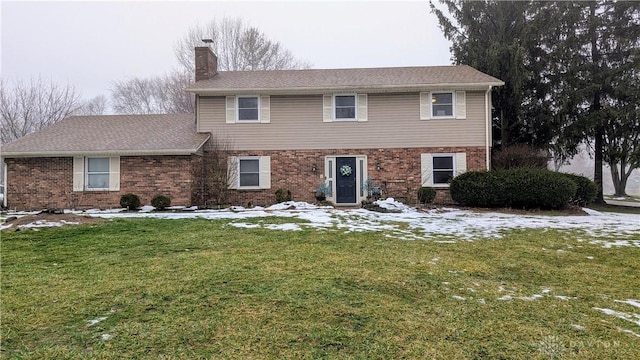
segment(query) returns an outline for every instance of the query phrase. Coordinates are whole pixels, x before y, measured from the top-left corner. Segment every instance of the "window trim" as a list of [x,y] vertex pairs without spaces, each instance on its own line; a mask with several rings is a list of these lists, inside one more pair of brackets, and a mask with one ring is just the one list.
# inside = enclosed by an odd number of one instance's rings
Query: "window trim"
[[[431,91],[429,94],[429,103],[430,119],[456,119],[456,91],[451,90],[446,91],[442,91]],[[433,96],[436,94],[451,94],[452,98],[451,107],[452,111],[452,115],[439,116],[434,114],[434,110],[433,109],[434,105],[433,100]]]
[[[338,122],[342,121],[353,122],[351,121],[358,122],[358,94],[354,93],[338,93],[333,95],[332,100],[333,104],[332,109],[332,115],[333,121],[338,121]],[[337,118],[336,113],[337,108],[337,104],[336,97],[344,97],[349,96],[354,98],[354,118]],[[345,106],[340,108],[346,108]]]
[[[237,190],[243,190],[262,189],[261,178],[261,156],[242,156],[237,158]],[[240,167],[241,169],[240,163],[245,160],[254,160],[258,161],[258,172],[257,170],[258,178],[258,186],[241,186],[241,176]]]
[[[84,170],[84,190],[89,191],[110,191],[112,186],[111,181],[111,171],[112,173],[111,164],[111,158],[107,156],[94,156],[90,157],[85,157]],[[108,166],[108,172],[101,171],[103,172],[89,172],[89,161],[92,159],[106,159]],[[89,175],[107,175],[108,180],[107,187],[97,188],[89,187]]]
[[452,169],[451,167],[452,174],[452,178],[456,176],[457,163],[456,162],[456,153],[432,153],[430,157],[431,167],[431,173],[430,175],[432,180],[431,182],[434,187],[448,187],[450,183],[436,183],[434,173],[436,171],[449,171],[449,169],[435,169],[434,162],[434,158],[449,157],[452,159]]
[[[258,95],[237,95],[235,101],[235,113],[236,111],[235,117],[236,123],[261,123],[261,97]],[[240,110],[239,103],[241,98],[257,98],[257,108],[256,108],[258,116],[257,119],[245,120],[240,120]]]

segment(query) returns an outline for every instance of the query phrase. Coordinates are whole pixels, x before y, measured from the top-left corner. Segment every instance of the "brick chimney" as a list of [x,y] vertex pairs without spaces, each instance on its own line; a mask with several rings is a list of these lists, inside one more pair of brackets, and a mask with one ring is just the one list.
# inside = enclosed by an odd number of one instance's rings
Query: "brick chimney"
[[217,67],[217,57],[209,47],[195,47],[195,81],[197,81],[209,79],[218,74]]

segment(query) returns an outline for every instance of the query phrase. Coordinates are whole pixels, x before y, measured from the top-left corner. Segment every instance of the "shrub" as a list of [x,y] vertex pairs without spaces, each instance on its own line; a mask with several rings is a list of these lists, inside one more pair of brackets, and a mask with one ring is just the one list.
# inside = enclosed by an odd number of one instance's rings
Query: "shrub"
[[151,202],[152,206],[159,210],[163,210],[171,205],[171,200],[168,196],[162,195],[158,195],[154,196]]
[[134,210],[139,208],[141,204],[138,196],[134,194],[130,193],[121,196],[120,201],[120,206],[129,210]]
[[585,206],[594,201],[597,195],[598,187],[596,183],[590,179],[581,175],[569,174],[564,173],[563,175],[577,184],[577,188],[576,192],[574,196],[570,202],[580,206]]
[[492,170],[499,170],[519,168],[540,169],[547,169],[549,157],[545,151],[529,145],[523,144],[517,144],[505,147],[501,150],[494,153],[492,157]]
[[292,199],[292,198],[290,190],[281,188],[281,189],[276,190],[275,195],[277,204],[278,203],[285,202],[293,200]]
[[500,183],[493,172],[481,171],[471,171],[462,174],[452,179],[450,183],[450,193],[453,200],[457,203],[464,205],[484,207],[493,207],[504,206],[504,195],[501,191]]
[[542,169],[510,169],[490,172],[468,172],[452,179],[450,186],[450,190],[453,200],[462,205],[489,207],[508,207],[529,209],[533,208],[550,209],[560,209],[569,204],[576,192],[577,184],[562,174]]
[[421,187],[418,191],[418,199],[421,204],[427,204],[432,203],[435,197],[436,193],[435,189],[434,189],[430,187]]

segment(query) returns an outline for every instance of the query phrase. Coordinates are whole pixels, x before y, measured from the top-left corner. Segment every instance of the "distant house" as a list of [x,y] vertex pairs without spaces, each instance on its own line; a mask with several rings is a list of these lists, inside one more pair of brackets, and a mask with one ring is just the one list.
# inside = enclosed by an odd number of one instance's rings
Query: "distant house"
[[196,52],[196,82],[186,90],[196,95],[196,115],[150,115],[73,117],[2,147],[2,156],[7,165],[7,205],[13,208],[70,207],[115,207],[123,193],[136,193],[147,204],[156,193],[170,194],[175,205],[202,204],[207,198],[205,165],[217,142],[223,141],[233,145],[226,154],[229,174],[229,203],[241,205],[274,203],[276,189],[289,189],[296,200],[313,201],[315,191],[322,182],[328,187],[327,199],[338,205],[356,205],[367,196],[367,185],[376,184],[385,194],[410,201],[422,185],[438,189],[438,200],[447,201],[448,179],[465,171],[489,169],[491,145],[491,88],[504,82],[466,66],[455,66],[229,72],[217,71],[217,58],[208,47],[197,47]]

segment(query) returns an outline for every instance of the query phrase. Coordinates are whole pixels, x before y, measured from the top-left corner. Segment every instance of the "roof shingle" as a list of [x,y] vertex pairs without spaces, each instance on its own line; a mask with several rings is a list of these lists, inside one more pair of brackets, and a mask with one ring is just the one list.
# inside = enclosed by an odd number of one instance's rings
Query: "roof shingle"
[[177,155],[195,153],[209,137],[209,135],[196,132],[195,118],[193,114],[161,115],[111,115],[89,116],[72,116],[41,130],[18,139],[2,146],[0,154],[5,157],[16,156],[56,156],[82,154],[112,153],[137,155],[148,154],[172,154]]
[[481,84],[498,86],[504,83],[500,80],[466,65],[457,66],[401,67],[375,68],[327,69],[252,71],[222,71],[210,79],[198,81],[185,90],[197,93],[207,91],[242,90],[297,89],[340,89],[363,88],[412,87],[442,85],[462,85]]

